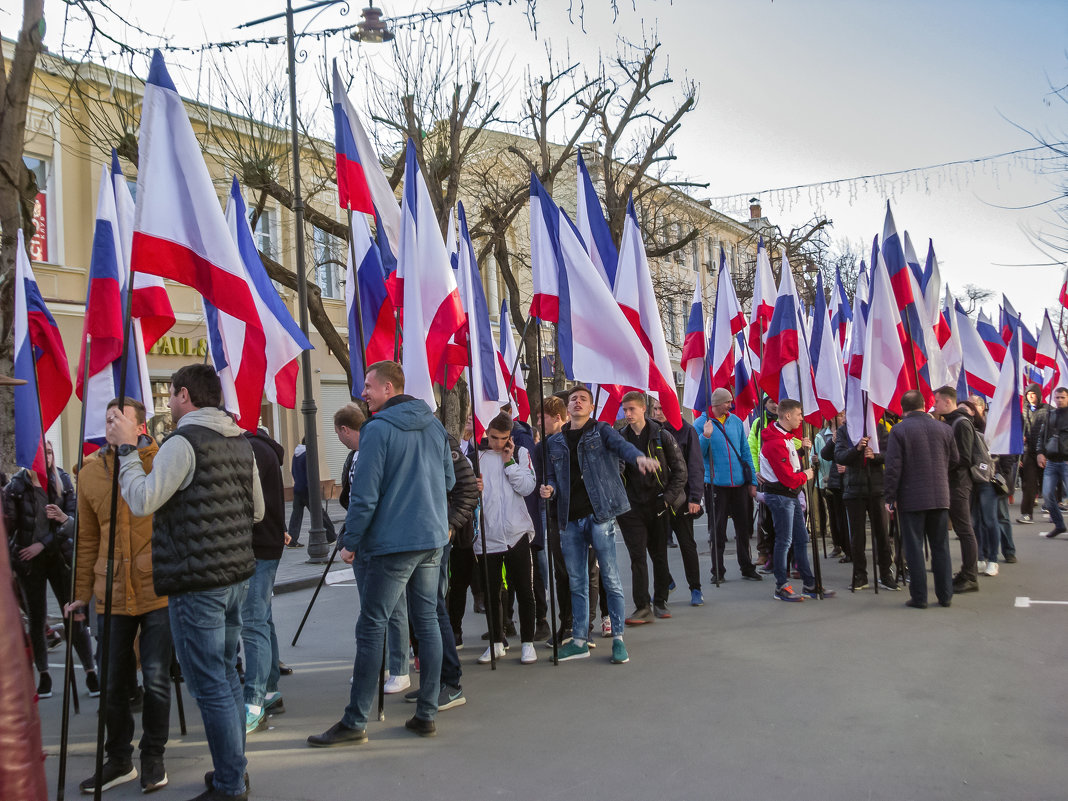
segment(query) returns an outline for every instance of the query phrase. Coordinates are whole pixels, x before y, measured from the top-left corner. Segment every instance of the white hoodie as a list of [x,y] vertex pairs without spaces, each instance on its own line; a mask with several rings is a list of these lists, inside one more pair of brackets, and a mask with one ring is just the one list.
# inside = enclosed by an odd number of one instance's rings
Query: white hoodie
[[[536,479],[530,456],[526,448],[518,446],[513,456],[516,463],[505,467],[501,454],[491,450],[479,451],[480,472],[483,479],[482,508],[482,523],[486,539],[487,553],[502,553],[512,547],[524,536],[532,538],[534,527],[523,498],[535,490]],[[480,555],[482,551],[481,536],[475,535],[474,552]]]

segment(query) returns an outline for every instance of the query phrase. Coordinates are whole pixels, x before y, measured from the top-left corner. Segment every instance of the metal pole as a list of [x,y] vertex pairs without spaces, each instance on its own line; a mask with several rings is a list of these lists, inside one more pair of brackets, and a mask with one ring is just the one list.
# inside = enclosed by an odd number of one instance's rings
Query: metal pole
[[[66,636],[60,750],[57,783],[57,801],[64,801],[65,789],[69,726],[69,705],[72,692],[77,704],[77,692],[72,683],[73,677],[72,648],[73,614],[66,614],[64,623]],[[83,465],[87,405],[84,400],[88,393],[89,368],[91,359],[92,336],[87,334],[85,338],[85,347],[82,379],[83,397],[80,420],[77,463],[79,476]],[[73,601],[77,567],[77,548],[79,528],[79,513],[76,505],[74,516],[74,541],[72,555],[70,590],[68,596],[69,603]]]
[[[310,563],[322,563],[328,561],[328,550],[322,516],[322,508],[317,431],[317,410],[315,402],[310,350],[303,350],[300,357],[303,395],[301,410],[304,419],[310,528],[307,552]],[[295,38],[292,0],[287,0],[286,7],[288,75],[289,81],[293,190],[293,209],[295,216],[295,235],[297,290],[301,330],[307,338],[310,334],[304,235],[304,203],[301,192],[300,171],[300,153],[298,127],[295,72],[296,65]]]
[[[510,398],[514,387],[516,376],[516,371],[520,362],[520,358],[523,351],[526,346],[526,337],[531,321],[532,317],[528,315],[521,337],[520,345],[517,348],[516,357],[511,369],[507,390],[508,395]],[[511,330],[507,333],[511,337]]]
[[[539,496],[543,520],[545,521],[545,529],[547,553],[547,571],[549,575],[550,612],[552,623],[552,657],[554,666],[558,666],[559,632],[556,626],[556,613],[555,586],[556,580],[553,550],[549,541],[549,505],[547,500],[542,498],[539,490]],[[539,320],[536,331],[537,372],[538,386],[539,412],[537,416],[541,417],[542,436],[539,444],[543,474],[543,481],[548,464],[546,434],[544,427],[544,389],[542,371],[541,325]],[[558,529],[558,538],[563,534]]]
[[342,542],[342,538],[340,535],[335,542],[333,550],[326,564],[322,574],[308,605],[291,643],[291,647],[296,647],[298,639],[304,627],[319,593],[323,586]]

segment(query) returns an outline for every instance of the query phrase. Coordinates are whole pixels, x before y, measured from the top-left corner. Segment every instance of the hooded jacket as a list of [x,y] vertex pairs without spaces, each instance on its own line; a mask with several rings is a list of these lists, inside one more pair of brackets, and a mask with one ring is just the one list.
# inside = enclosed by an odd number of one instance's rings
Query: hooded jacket
[[448,541],[449,527],[447,493],[455,484],[453,459],[446,431],[424,401],[407,395],[398,395],[389,399],[360,430],[360,451],[350,492],[344,534],[344,548],[367,558],[389,554],[442,548]]
[[[111,516],[111,491],[113,484],[113,451],[108,449],[95,452],[86,459],[78,476],[79,490],[78,505],[79,523],[74,598],[87,604],[95,596],[102,604],[106,596],[106,567]],[[152,554],[152,516],[134,516],[121,494],[117,504],[115,555],[113,570],[113,614],[139,616],[168,605],[167,597],[156,595],[153,583]],[[151,473],[153,460],[159,448],[153,439],[145,437],[148,441],[137,450],[144,470]]]
[[[536,485],[535,473],[529,452],[525,447],[517,446],[510,464],[505,464],[502,455],[491,449],[479,449],[480,472],[484,482],[482,519],[488,553],[503,553],[518,543],[523,536],[533,536],[534,526],[524,499],[533,493]],[[475,554],[482,555],[481,537],[475,537],[473,544]]]
[[[1025,456],[1034,456],[1037,451],[1037,445],[1038,429],[1041,425],[1044,418],[1048,413],[1050,406],[1041,400],[1042,396],[1042,387],[1036,383],[1032,383],[1026,388],[1022,410],[1023,429]],[[1036,393],[1037,403],[1032,407],[1027,401],[1027,394],[1032,392]]]
[[973,463],[976,430],[972,418],[965,412],[958,409],[943,417],[943,422],[951,427],[958,454],[958,461],[950,470],[950,483],[953,488],[972,485],[970,469]]
[[763,442],[760,453],[760,475],[767,481],[763,490],[767,493],[796,497],[808,479],[802,468],[793,440],[800,434],[800,430],[793,432],[785,431],[777,422],[766,427],[763,433]]
[[281,444],[272,439],[264,430],[258,428],[256,432],[245,432],[244,436],[249,440],[254,453],[264,499],[264,518],[252,526],[252,547],[256,559],[269,560],[281,559],[285,542],[286,525],[281,464],[286,452]]
[[847,468],[843,478],[843,498],[847,500],[880,496],[884,493],[884,470],[885,454],[888,441],[888,429],[882,421],[876,423],[876,430],[880,452],[870,459],[865,459],[863,452],[858,450],[856,445],[860,437],[854,438],[848,429],[848,425],[845,421],[839,428],[835,442],[835,461]]

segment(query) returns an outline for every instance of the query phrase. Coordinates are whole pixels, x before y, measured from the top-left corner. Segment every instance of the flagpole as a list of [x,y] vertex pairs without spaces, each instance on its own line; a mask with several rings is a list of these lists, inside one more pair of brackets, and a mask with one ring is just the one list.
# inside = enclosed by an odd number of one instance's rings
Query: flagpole
[[[75,702],[76,714],[78,710],[77,690],[73,683],[72,631],[74,615],[63,610],[65,614],[66,647],[65,652],[60,750],[57,783],[57,801],[63,801],[65,793],[66,770],[69,728],[69,706],[72,694]],[[82,398],[78,446],[77,471],[76,475],[80,476],[84,460],[84,449],[87,408],[89,369],[91,361],[92,335],[86,333],[84,360],[82,375]],[[77,550],[80,519],[76,504],[74,516],[70,590],[67,602],[74,602],[78,561]]]
[[[713,459],[709,459],[711,485],[706,500],[708,520],[706,522],[709,535],[710,551],[712,562],[713,582],[717,590],[721,585],[720,575],[723,567],[719,564],[718,547],[718,529],[715,512],[715,492]],[[702,368],[703,379],[706,386],[706,417],[709,422],[712,418],[711,398],[712,394],[711,367],[710,359],[712,344],[712,339],[705,337],[705,322],[702,318],[701,335],[705,343],[705,351]],[[706,286],[704,270],[699,268],[699,279],[701,287],[702,309],[706,308]],[[712,304],[713,322],[713,334],[715,325],[715,304]],[[725,443],[727,437],[724,432]]]
[[[107,557],[106,562],[104,612],[100,640],[100,664],[99,668],[100,690],[94,779],[94,801],[100,801],[102,790],[102,778],[107,701],[108,697],[108,676],[110,665],[111,622],[113,598],[113,583],[119,491],[119,456],[117,447],[113,447],[113,462]],[[134,265],[130,264],[129,289],[125,298],[124,322],[117,406],[117,413],[124,414],[129,350],[132,339],[132,291],[135,273]]]
[[[353,267],[354,300],[359,338],[359,344],[360,362],[365,376],[367,371],[366,342],[364,332],[361,298],[356,257],[352,222],[353,216],[351,204],[346,208],[347,216],[350,256]],[[350,340],[350,351],[351,349],[351,338]],[[350,330],[350,339],[352,334]]]
[[[509,375],[509,382],[507,388],[508,397],[511,397],[516,378],[516,371],[519,365],[522,352],[526,345],[526,338],[532,317],[528,315],[521,337],[521,341],[517,351],[516,356]],[[509,330],[508,335],[511,336],[511,331]]]
[[[558,666],[559,632],[556,626],[556,596],[555,592],[556,580],[553,548],[549,536],[549,526],[550,512],[548,499],[541,498],[539,491],[539,506],[544,525],[547,554],[547,565],[550,607],[550,619],[552,626],[552,649],[554,666]],[[540,417],[541,429],[541,441],[537,444],[541,451],[541,461],[544,480],[548,464],[546,435],[544,423],[544,390],[542,370],[541,322],[540,318],[536,329],[537,353],[537,368],[539,411],[536,417]],[[528,315],[528,326],[531,319]],[[562,532],[558,532],[558,539]]]

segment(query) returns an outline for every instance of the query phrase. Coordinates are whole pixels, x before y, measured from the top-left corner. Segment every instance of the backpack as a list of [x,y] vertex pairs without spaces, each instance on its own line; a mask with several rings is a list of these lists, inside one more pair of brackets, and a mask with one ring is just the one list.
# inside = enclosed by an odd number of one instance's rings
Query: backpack
[[[980,432],[975,431],[975,438],[972,453],[972,463],[969,468],[969,473],[974,483],[989,483],[994,480],[995,472],[995,462],[991,455],[984,437]],[[953,424],[956,426],[960,420]]]

